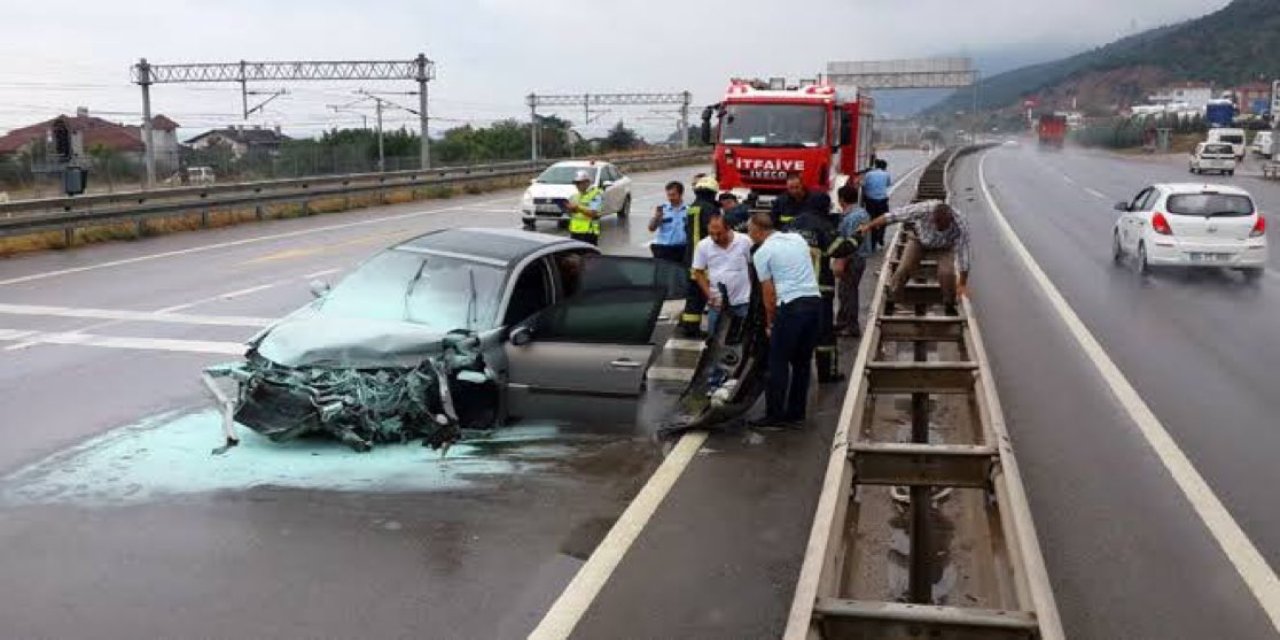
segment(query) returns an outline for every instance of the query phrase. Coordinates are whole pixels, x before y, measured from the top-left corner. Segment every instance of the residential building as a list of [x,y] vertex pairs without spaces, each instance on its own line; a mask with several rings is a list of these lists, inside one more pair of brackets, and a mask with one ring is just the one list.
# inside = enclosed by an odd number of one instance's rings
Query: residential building
[[[87,108],[80,107],[74,116],[60,115],[45,121],[12,130],[0,137],[0,155],[30,153],[42,142],[51,147],[53,123],[60,118],[65,122],[71,137],[72,155],[83,162],[107,153],[126,161],[142,163],[145,148],[141,126],[127,125],[92,116]],[[171,171],[177,169],[179,148],[177,135],[178,123],[163,115],[152,117],[153,141],[158,170]],[[33,158],[37,162],[46,162],[47,158]]]
[[1215,98],[1212,85],[1198,82],[1183,82],[1164,87],[1156,93],[1147,97],[1150,103],[1159,105],[1176,104],[1185,105],[1189,108],[1203,110],[1210,101]]
[[211,130],[196,136],[185,142],[194,149],[204,149],[214,146],[225,146],[231,149],[235,158],[239,159],[250,153],[274,155],[278,152],[282,144],[291,138],[282,134],[279,127],[265,128],[258,126],[247,127],[243,126],[233,126],[231,127]]
[[1257,115],[1269,112],[1272,95],[1272,87],[1270,83],[1264,82],[1252,82],[1237,87],[1233,90],[1240,113]]

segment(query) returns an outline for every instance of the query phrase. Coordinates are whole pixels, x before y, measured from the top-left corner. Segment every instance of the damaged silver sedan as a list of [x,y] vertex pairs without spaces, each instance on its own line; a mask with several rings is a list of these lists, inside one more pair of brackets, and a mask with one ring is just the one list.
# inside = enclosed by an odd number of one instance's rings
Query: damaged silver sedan
[[276,441],[323,433],[363,452],[378,443],[420,440],[435,448],[458,441],[464,429],[486,429],[524,418],[577,419],[593,400],[633,402],[641,396],[647,369],[662,347],[658,318],[664,300],[682,298],[688,275],[675,264],[650,259],[601,255],[595,247],[558,236],[493,229],[449,229],[426,234],[384,250],[359,266],[335,287],[312,286],[318,298],[251,338],[244,361],[205,369],[204,382],[222,406],[226,448],[237,444],[236,423]]

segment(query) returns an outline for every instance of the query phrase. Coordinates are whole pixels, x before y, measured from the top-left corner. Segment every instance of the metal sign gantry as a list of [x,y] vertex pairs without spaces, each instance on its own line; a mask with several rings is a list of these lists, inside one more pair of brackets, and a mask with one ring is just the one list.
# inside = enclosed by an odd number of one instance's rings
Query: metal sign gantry
[[687,91],[675,93],[598,93],[541,95],[532,93],[527,96],[526,102],[530,108],[532,140],[531,151],[531,160],[537,160],[539,153],[539,131],[537,111],[539,107],[582,107],[584,114],[584,123],[590,122],[593,107],[619,106],[675,105],[679,107],[679,127],[681,138],[681,148],[688,148],[688,112],[691,101],[691,93]]
[[155,182],[155,164],[151,118],[150,85],[157,84],[234,82],[240,84],[246,117],[251,111],[248,106],[248,82],[256,81],[377,80],[412,80],[418,82],[419,111],[421,134],[421,166],[429,169],[428,100],[428,82],[435,78],[435,63],[421,53],[411,60],[344,61],[244,61],[224,63],[152,64],[143,58],[131,68],[131,81],[141,86],[143,105],[143,129],[146,169],[146,187],[151,188]]

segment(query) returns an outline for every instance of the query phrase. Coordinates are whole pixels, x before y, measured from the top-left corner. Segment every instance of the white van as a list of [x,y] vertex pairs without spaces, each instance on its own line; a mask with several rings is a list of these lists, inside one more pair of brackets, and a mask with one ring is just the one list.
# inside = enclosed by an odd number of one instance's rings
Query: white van
[[1225,143],[1220,143],[1202,142],[1197,144],[1196,148],[1192,151],[1189,163],[1189,171],[1194,174],[1201,174],[1211,171],[1227,175],[1234,175],[1237,163],[1232,145]]
[[1243,129],[1235,128],[1213,128],[1208,131],[1208,135],[1205,142],[1210,143],[1224,143],[1232,145],[1235,157],[1238,161],[1244,159],[1246,140],[1246,134]]
[[1261,131],[1256,133],[1250,146],[1250,150],[1257,155],[1268,158],[1272,157],[1273,141],[1273,133],[1270,131]]

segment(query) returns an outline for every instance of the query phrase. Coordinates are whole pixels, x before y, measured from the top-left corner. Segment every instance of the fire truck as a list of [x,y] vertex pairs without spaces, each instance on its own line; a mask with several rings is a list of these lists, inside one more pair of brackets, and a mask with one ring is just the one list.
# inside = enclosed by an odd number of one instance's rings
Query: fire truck
[[[811,84],[788,87],[775,82],[770,86],[759,81],[733,80],[720,103],[709,106],[702,113],[704,144],[716,143],[714,157],[716,177],[722,189],[735,191],[754,205],[762,205],[784,191],[789,174],[799,174],[808,189],[831,192],[834,203],[834,191],[859,172],[868,168],[872,154],[872,125],[874,106],[872,98],[856,89],[839,88],[826,84]],[[711,122],[713,117],[718,121],[713,133]]]

